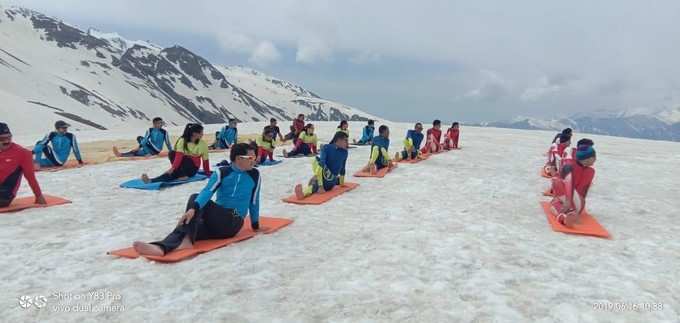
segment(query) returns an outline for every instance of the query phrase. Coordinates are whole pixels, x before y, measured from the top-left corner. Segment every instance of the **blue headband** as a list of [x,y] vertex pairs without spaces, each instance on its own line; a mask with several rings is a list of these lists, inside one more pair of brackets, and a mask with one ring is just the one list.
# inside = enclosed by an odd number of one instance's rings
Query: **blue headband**
[[576,155],[577,160],[584,160],[595,156],[597,154],[592,146],[579,146]]

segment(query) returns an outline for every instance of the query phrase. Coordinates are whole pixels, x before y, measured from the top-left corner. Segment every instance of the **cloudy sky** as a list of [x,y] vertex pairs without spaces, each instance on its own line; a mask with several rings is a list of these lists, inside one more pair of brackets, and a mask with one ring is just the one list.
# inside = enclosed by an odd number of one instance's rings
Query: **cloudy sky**
[[218,64],[252,66],[280,78],[296,82],[325,97],[340,101],[393,120],[425,120],[437,117],[447,120],[488,121],[509,119],[519,115],[545,117],[604,111],[674,107],[680,102],[680,0],[637,1],[620,0],[522,1],[444,1],[272,0],[268,1],[86,0],[10,0],[3,3],[20,5],[57,17],[83,28],[93,27],[103,31],[115,31],[128,38],[148,40],[163,46],[182,45]]

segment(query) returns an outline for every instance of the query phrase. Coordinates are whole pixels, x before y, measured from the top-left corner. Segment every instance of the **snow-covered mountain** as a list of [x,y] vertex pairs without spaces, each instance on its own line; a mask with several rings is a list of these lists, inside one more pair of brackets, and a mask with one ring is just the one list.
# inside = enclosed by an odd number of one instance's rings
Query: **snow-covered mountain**
[[525,117],[518,117],[511,121],[491,122],[480,125],[501,128],[547,130],[561,130],[568,127],[572,128],[577,132],[636,138],[659,140],[680,141],[680,108],[657,111],[639,110],[605,114],[575,115],[567,118],[541,119]]
[[85,32],[73,26],[31,10],[15,7],[7,9],[0,8],[0,111],[4,120],[15,128],[36,127],[47,129],[58,119],[67,119],[77,129],[103,129],[132,124],[147,125],[152,117],[161,116],[170,124],[181,125],[188,121],[206,123],[221,123],[231,118],[247,121],[261,121],[273,117],[288,121],[301,112],[311,120],[336,120],[345,119],[358,121],[376,117],[351,107],[324,99],[301,87],[246,68],[216,66],[200,56],[181,46],[162,48],[147,41],[130,41],[114,33],[103,33],[92,29]]

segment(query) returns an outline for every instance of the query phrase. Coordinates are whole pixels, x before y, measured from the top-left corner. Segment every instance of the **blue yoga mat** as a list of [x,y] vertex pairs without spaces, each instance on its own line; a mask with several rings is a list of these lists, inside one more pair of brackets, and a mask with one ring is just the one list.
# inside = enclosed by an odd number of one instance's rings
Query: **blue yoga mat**
[[159,190],[167,187],[174,186],[197,181],[202,181],[209,178],[203,174],[196,174],[196,175],[187,179],[183,180],[176,180],[168,182],[145,183],[140,179],[135,179],[127,181],[119,185],[122,188],[129,188],[145,190]]

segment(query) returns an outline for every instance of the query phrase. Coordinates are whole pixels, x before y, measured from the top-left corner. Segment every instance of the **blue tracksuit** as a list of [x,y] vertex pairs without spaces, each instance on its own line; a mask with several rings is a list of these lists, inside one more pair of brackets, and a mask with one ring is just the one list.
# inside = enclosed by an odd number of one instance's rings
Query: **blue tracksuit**
[[367,125],[367,126],[364,127],[361,139],[358,141],[361,143],[366,143],[370,141],[373,137],[375,128]]
[[145,135],[140,143],[141,148],[138,152],[143,155],[156,155],[160,153],[163,149],[163,145],[165,144],[170,152],[173,150],[169,135],[165,129],[150,128]]
[[[72,149],[77,161],[82,162],[81,156],[75,135],[68,133],[62,134],[58,132],[51,132],[42,139],[43,140],[37,142],[33,150],[35,156],[34,161],[44,167],[61,166],[65,164],[69,157]],[[45,153],[45,158],[41,157]]]
[[237,142],[238,133],[237,128],[232,128],[227,125],[223,127],[220,131],[217,139],[216,148],[225,149],[229,147]]
[[406,137],[404,143],[405,149],[402,153],[402,158],[407,159],[409,156],[408,151],[413,147],[413,151],[409,154],[411,158],[415,158],[419,155],[420,147],[424,139],[424,135],[412,129],[407,131]]
[[221,167],[214,171],[209,180],[206,186],[199,194],[195,201],[196,205],[193,207],[199,209],[204,207],[215,193],[216,197],[215,203],[225,208],[235,209],[240,217],[245,218],[246,214],[250,214],[251,224],[259,223],[259,206],[260,186],[261,182],[259,173],[257,169],[253,169],[247,172],[242,171],[232,164],[231,166]]
[[[319,164],[324,170],[324,179],[334,179],[339,176],[345,176],[345,171],[346,161],[348,157],[348,150],[337,147],[335,144],[328,144],[323,146],[320,155],[317,159]],[[328,175],[332,175],[332,178],[326,176],[326,170],[328,170]]]

